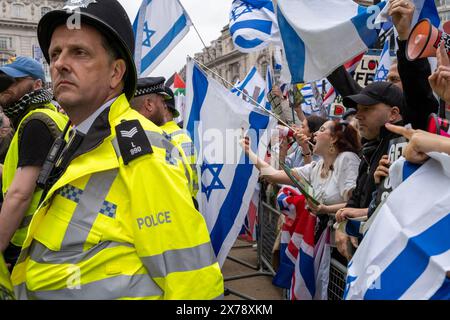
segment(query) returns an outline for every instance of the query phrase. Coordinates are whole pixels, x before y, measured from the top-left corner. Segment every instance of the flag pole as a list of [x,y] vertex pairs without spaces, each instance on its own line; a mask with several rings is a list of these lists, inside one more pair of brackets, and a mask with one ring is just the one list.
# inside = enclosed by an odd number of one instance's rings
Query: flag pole
[[[209,51],[204,41],[195,25],[191,20],[191,22],[193,27],[197,35],[202,43],[207,54],[211,62],[212,61],[214,60],[209,52]],[[225,86],[225,84],[222,77],[220,77],[224,86]],[[213,67],[216,68],[216,66]],[[217,74],[217,73],[218,72],[214,73]]]
[[[238,88],[235,89],[244,95],[250,100],[254,103],[254,105],[263,111],[276,119],[291,130],[295,131],[296,129],[291,126],[278,117],[276,114],[268,110],[260,104],[252,97]],[[233,85],[213,70],[209,68],[199,61],[194,58],[190,57],[189,57],[202,67],[204,68],[218,77],[224,82],[229,85],[229,86],[234,87]],[[308,139],[308,143],[313,147],[314,147],[314,143],[313,145]]]

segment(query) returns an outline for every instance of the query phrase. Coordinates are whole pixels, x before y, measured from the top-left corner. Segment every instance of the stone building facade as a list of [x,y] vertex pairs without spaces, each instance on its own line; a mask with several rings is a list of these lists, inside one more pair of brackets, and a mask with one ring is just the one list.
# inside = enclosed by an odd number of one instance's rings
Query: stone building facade
[[442,22],[445,22],[450,20],[450,0],[435,0],[436,5],[438,9],[439,14]]
[[237,80],[242,80],[253,66],[256,66],[261,75],[264,77],[268,66],[273,62],[274,47],[272,46],[266,48],[258,52],[246,54],[239,51],[234,46],[228,25],[222,29],[220,37],[212,42],[210,46],[199,53],[195,54],[194,58],[209,68],[213,70],[230,83],[235,84]]
[[5,64],[11,57],[20,55],[33,57],[39,59],[41,56],[37,38],[37,26],[40,19],[43,15],[49,11],[64,7],[65,0],[0,0],[0,65]]

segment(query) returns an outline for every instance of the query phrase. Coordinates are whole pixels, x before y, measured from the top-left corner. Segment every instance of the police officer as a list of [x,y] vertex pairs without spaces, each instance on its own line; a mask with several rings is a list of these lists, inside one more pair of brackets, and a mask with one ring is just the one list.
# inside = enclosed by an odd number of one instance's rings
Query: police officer
[[13,289],[11,282],[9,272],[3,258],[2,254],[0,254],[0,300],[14,300]]
[[175,99],[173,91],[169,87],[165,86],[165,91],[170,97],[170,99],[166,99],[165,102],[167,107],[165,113],[166,123],[160,127],[170,136],[172,142],[177,145],[181,147],[183,151],[186,156],[192,172],[193,188],[193,196],[195,200],[199,188],[197,170],[197,160],[195,148],[192,140],[188,134],[178,126],[174,119],[180,116],[178,111],[175,106]]
[[162,126],[167,122],[166,115],[166,108],[167,110],[166,100],[171,99],[171,98],[165,91],[164,83],[166,79],[163,77],[147,77],[138,79],[137,84],[137,89],[133,99],[130,101],[131,106],[145,117],[158,126]]
[[[212,248],[205,221],[192,203],[180,159],[173,151],[174,146],[164,137],[162,130],[131,108],[128,101],[134,94],[137,78],[133,60],[134,40],[132,27],[125,11],[117,0],[80,1],[70,0],[64,10],[49,11],[40,21],[38,27],[38,38],[45,57],[49,61],[55,97],[74,124],[74,132],[56,164],[56,169],[63,169],[59,179],[50,190],[34,217],[20,257],[12,275],[17,299],[212,299],[223,296],[223,278]],[[73,14],[80,15],[81,24],[79,28],[69,28],[66,23],[68,19],[75,20]]]
[[[185,140],[179,133],[183,134],[180,128],[173,121],[172,112],[170,108],[174,108],[173,101],[173,94],[170,89],[166,88],[164,84],[166,78],[162,77],[147,77],[138,79],[136,92],[134,97],[131,101],[132,107],[148,119],[164,130],[168,138],[179,150],[186,165],[187,176],[190,190],[195,205],[198,209],[198,204],[196,198],[198,187],[197,188],[196,172],[193,171],[192,164],[195,164],[192,159],[192,142],[186,134],[186,136],[191,142],[188,147]],[[179,113],[174,109],[177,114]]]
[[0,94],[0,103],[3,107],[4,113],[12,122],[16,130],[5,158],[2,179],[2,191],[5,196],[0,215],[0,250],[5,252],[5,258],[7,262],[13,265],[18,257],[33,214],[37,208],[42,193],[41,189],[36,187],[36,182],[47,155],[54,141],[61,133],[67,122],[67,118],[58,112],[51,102],[53,96],[50,91],[43,89],[45,78],[42,65],[33,59],[26,57],[17,57],[13,62],[0,68],[0,83],[3,90]]

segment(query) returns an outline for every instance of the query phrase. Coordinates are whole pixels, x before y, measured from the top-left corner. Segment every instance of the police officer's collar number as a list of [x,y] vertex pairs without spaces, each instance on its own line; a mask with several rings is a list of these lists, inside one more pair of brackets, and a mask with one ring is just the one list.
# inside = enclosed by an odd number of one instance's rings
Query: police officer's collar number
[[152,154],[153,150],[151,145],[147,137],[143,128],[138,120],[129,120],[131,121],[122,122],[120,125],[116,126],[116,132],[118,143],[123,160],[125,165],[126,165],[135,159],[147,154]]

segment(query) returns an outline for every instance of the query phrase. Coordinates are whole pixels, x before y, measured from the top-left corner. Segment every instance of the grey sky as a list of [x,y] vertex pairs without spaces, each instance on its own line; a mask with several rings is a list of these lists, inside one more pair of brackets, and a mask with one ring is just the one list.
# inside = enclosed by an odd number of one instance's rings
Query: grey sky
[[[209,45],[211,41],[218,38],[223,27],[228,23],[229,13],[231,6],[232,0],[180,0],[182,4],[200,33],[206,44]],[[167,78],[171,76],[175,71],[179,71],[185,63],[187,55],[191,55],[202,50],[203,46],[194,29],[191,27],[190,31],[185,37],[160,65],[152,72],[151,76],[163,76]],[[133,23],[142,0],[118,0],[127,11],[131,21]]]

